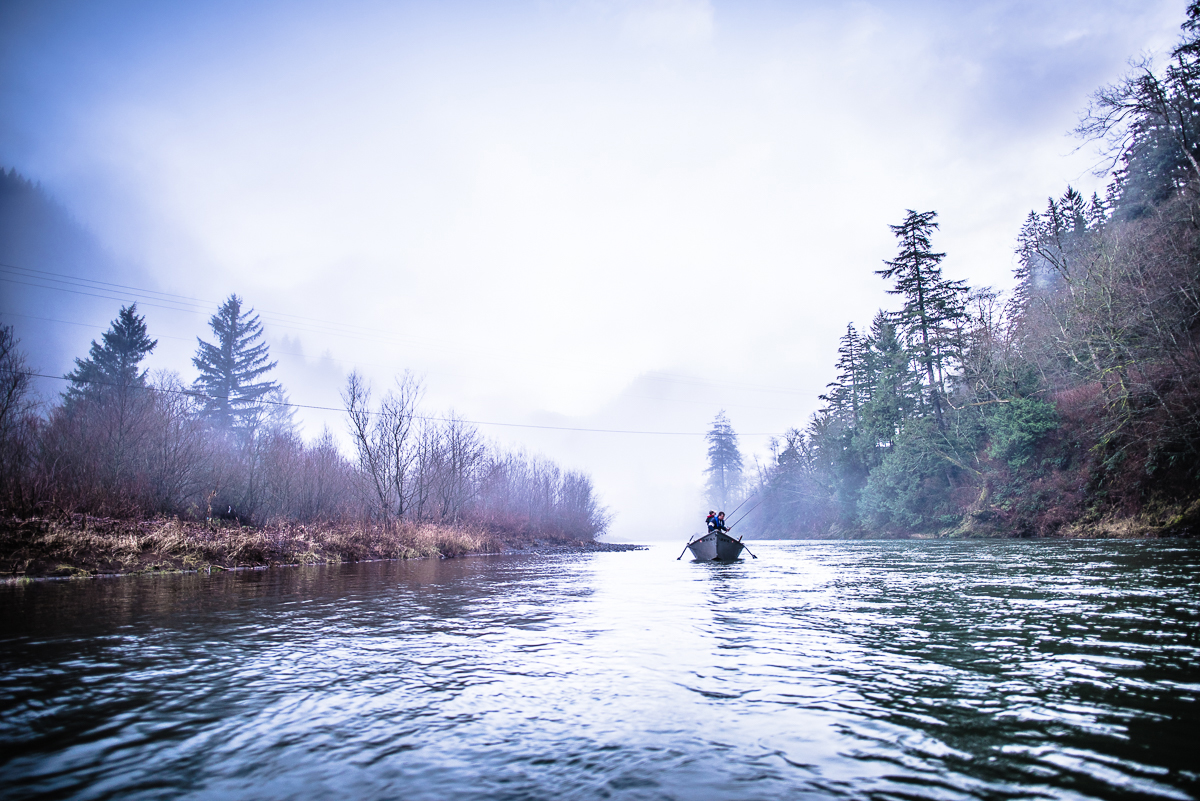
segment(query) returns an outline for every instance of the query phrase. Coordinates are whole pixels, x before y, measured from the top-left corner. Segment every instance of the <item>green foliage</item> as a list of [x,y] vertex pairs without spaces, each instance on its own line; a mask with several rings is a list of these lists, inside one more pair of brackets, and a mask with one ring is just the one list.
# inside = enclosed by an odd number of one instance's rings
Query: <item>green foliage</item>
[[864,524],[876,529],[898,527],[915,530],[925,529],[940,514],[950,488],[946,479],[948,464],[929,446],[929,440],[937,436],[936,423],[926,418],[917,422],[901,435],[883,458],[879,466],[871,472],[858,502],[857,512]]
[[897,311],[881,312],[865,337],[851,324],[839,341],[836,378],[804,432],[790,431],[784,450],[763,474],[762,530],[773,535],[892,531],[977,530],[984,519],[1011,532],[1048,534],[1086,514],[1131,513],[1149,500],[1192,503],[1200,474],[1200,206],[1200,0],[1188,5],[1184,36],[1162,71],[1146,60],[1118,84],[1099,90],[1077,133],[1105,143],[1116,171],[1107,198],[1086,198],[1073,188],[1028,217],[1020,232],[1015,291],[1005,300],[991,288],[972,290],[940,274],[945,254],[932,250],[937,213],[910,211],[892,230],[898,240],[898,254],[879,271],[903,302]]
[[1186,10],[1187,18],[1181,26],[1184,33],[1164,69],[1156,71],[1153,59],[1145,57],[1136,62],[1132,71],[1115,84],[1098,89],[1075,132],[1080,136],[1101,143],[1111,166],[1115,167],[1115,179],[1110,193],[1115,220],[1127,221],[1154,215],[1157,209],[1200,179],[1200,91],[1200,4],[1191,1]]
[[884,278],[894,280],[895,286],[887,292],[904,297],[903,308],[892,317],[912,359],[922,374],[929,402],[939,426],[943,425],[944,402],[943,397],[947,369],[957,352],[961,350],[960,323],[964,316],[963,299],[968,290],[963,282],[944,279],[940,265],[946,254],[931,251],[931,235],[938,227],[936,211],[919,212],[909,209],[902,224],[890,226],[900,243],[896,258],[885,262],[886,268],[875,272]]
[[1012,468],[1020,468],[1027,464],[1034,454],[1034,449],[1041,438],[1059,427],[1059,416],[1054,406],[1039,400],[1028,398],[1016,398],[1005,404],[996,405],[988,416],[987,427],[990,438],[988,455],[996,459],[1005,460]]
[[75,360],[76,368],[65,377],[72,382],[65,394],[66,403],[70,406],[84,399],[99,401],[114,399],[124,401],[129,390],[146,387],[147,371],[139,371],[140,362],[157,346],[157,341],[149,339],[144,318],[136,313],[136,303],[121,309],[118,316],[102,336],[102,344],[92,340],[88,358]]
[[854,438],[856,449],[865,456],[870,464],[878,464],[880,447],[890,447],[903,429],[905,421],[912,416],[920,401],[919,381],[912,368],[909,354],[898,337],[896,327],[885,313],[880,311],[874,319],[870,334],[867,338],[870,388]]
[[263,331],[261,323],[252,310],[242,311],[242,299],[232,294],[209,321],[217,340],[215,346],[198,338],[198,348],[192,364],[201,372],[194,385],[205,395],[204,415],[224,428],[250,429],[261,416],[261,407],[268,396],[280,392],[276,382],[256,380],[276,366],[277,362],[270,361],[267,344],[261,341]]
[[837,379],[828,385],[829,394],[820,396],[838,415],[847,419],[852,425],[858,422],[860,408],[869,401],[872,387],[872,366],[870,358],[869,342],[859,336],[853,324],[847,324],[847,330],[840,343],[836,365],[838,372]]
[[738,438],[730,422],[722,409],[715,417],[711,428],[707,435],[709,468],[705,471],[708,475],[708,490],[709,502],[717,508],[722,509],[729,505],[741,489],[743,470],[743,459],[738,446]]

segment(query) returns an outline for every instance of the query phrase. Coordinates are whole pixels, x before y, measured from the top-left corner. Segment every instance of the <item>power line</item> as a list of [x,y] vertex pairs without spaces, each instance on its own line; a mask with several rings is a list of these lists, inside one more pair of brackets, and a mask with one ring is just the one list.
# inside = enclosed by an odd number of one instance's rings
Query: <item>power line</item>
[[67,283],[88,288],[110,288],[129,290],[141,293],[161,296],[163,300],[182,301],[189,303],[198,303],[210,304],[214,302],[159,291],[102,281],[32,268],[0,262],[0,268],[19,271],[19,273],[29,273],[39,276],[45,276],[44,280],[49,280],[59,283]]
[[[105,326],[96,324],[62,320],[0,310],[0,315],[64,324],[101,330],[105,330]],[[709,401],[641,395],[625,393],[623,397],[672,403],[686,403],[696,405],[711,405]],[[319,360],[325,360],[352,366],[368,366],[389,369],[395,366],[376,363],[340,359],[327,354],[315,357]],[[727,404],[725,408],[752,409],[774,411],[788,411],[780,408],[737,403]],[[670,377],[642,376],[651,380],[674,381],[685,383],[708,383],[701,381],[690,381],[685,377]],[[310,358],[305,353],[272,349],[272,356],[285,355],[306,359]],[[169,339],[178,341],[191,342],[192,338],[158,334],[155,339]],[[427,371],[435,375],[462,375],[441,371]]]
[[[128,302],[132,296],[133,301],[147,307],[194,314],[203,314],[207,311],[199,308],[190,308],[183,304],[173,305],[151,302],[155,300],[162,300],[166,303],[172,303],[169,299],[152,298],[148,300],[138,294],[115,297],[111,294],[99,294],[70,288],[66,286],[52,286],[45,284],[18,280],[0,274],[0,281],[8,283],[39,288],[121,302]],[[454,350],[443,346],[424,342],[410,338],[392,338],[388,339],[372,338],[354,333],[332,329],[301,325],[284,320],[274,319],[267,316],[267,321],[277,328],[295,331],[329,334],[348,338],[396,344],[406,344],[419,343],[426,347],[437,347]],[[114,292],[103,287],[94,287],[84,284],[69,284],[80,288],[94,289],[98,292]],[[295,316],[259,311],[260,315]],[[149,295],[149,290],[134,290]],[[18,272],[17,277],[31,278]],[[51,280],[36,277],[31,277],[36,280]],[[296,318],[302,320],[309,318]]]
[[[6,311],[0,311],[0,315],[77,326],[100,330],[106,330],[106,326],[98,324],[76,322]],[[368,366],[392,369],[396,365],[390,365],[353,360],[339,359],[330,355],[323,354],[315,357],[317,361],[326,360],[353,366]],[[306,353],[271,349],[272,355],[287,355],[307,360],[310,358]],[[156,334],[154,339],[167,339],[185,342],[194,342],[197,337],[181,337],[163,334]]]
[[[53,281],[68,286],[54,286],[17,280],[0,275],[0,281],[123,302],[129,300],[129,296],[112,296],[119,290],[125,290],[147,296],[133,298],[138,302],[153,308],[197,314],[203,314],[218,302],[120,284],[106,282],[0,262],[0,271],[16,271],[15,276],[32,280]],[[413,344],[444,350],[479,353],[485,352],[452,347],[408,337],[398,337],[386,331],[286,313],[258,309],[258,313],[279,328],[325,334],[382,343]],[[804,391],[744,382],[714,381],[699,377],[683,376],[667,373],[643,375],[646,380],[705,386],[722,386],[761,392],[808,396]],[[83,291],[84,288],[109,293],[104,295]]]
[[[0,315],[43,321],[101,330],[106,330],[105,326],[92,323],[84,323],[76,321],[70,321],[25,314],[7,311],[0,311]],[[169,339],[179,341],[191,342],[193,338],[185,337],[180,337],[162,334],[157,334],[155,339]],[[304,355],[302,354],[288,354],[291,355]]]
[[[129,296],[112,297],[121,289],[134,293],[135,300],[151,307],[205,315],[212,307],[219,306],[221,302],[126,285],[107,282],[0,262],[0,272],[8,271],[18,277],[36,281],[46,281],[67,286],[54,286],[41,283],[31,283],[0,277],[1,281],[119,301],[127,300]],[[258,313],[280,327],[363,339],[380,335],[390,342],[420,342],[410,338],[397,338],[388,331],[264,309],[255,309]],[[79,290],[88,289],[111,294],[99,295]]]
[[[706,436],[708,432],[651,431],[641,430],[605,429],[527,424],[523,424],[421,415],[413,414],[414,419],[433,422],[454,422],[490,426],[592,433],[637,435],[678,436]],[[281,407],[324,411],[345,412],[345,408],[329,407],[261,399],[255,402]],[[150,387],[138,387],[153,391],[170,393],[211,400],[232,400],[227,396],[217,396],[194,390],[184,390]],[[17,371],[22,374],[35,377],[105,386],[119,386],[108,382],[85,379],[72,379],[68,377],[22,371]],[[777,432],[750,432],[739,436],[783,436]],[[372,415],[381,414],[373,411],[368,413]]]

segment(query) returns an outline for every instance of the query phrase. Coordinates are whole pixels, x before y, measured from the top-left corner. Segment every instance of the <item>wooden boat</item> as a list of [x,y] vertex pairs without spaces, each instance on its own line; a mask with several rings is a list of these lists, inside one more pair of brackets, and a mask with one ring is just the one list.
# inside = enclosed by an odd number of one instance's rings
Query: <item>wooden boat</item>
[[719,532],[710,532],[688,543],[687,548],[692,552],[695,559],[701,561],[715,561],[730,562],[738,559],[744,547],[739,539],[735,539],[726,533]]

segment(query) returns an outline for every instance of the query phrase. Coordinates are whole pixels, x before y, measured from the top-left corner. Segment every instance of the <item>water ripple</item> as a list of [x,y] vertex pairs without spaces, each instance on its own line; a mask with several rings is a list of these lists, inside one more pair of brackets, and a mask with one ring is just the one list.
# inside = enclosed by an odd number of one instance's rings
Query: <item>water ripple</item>
[[1200,790],[1194,755],[1200,712],[1200,594],[1195,583],[1200,549],[1187,543],[1034,542],[760,543],[758,560],[723,566],[676,561],[671,548],[573,557],[511,557],[290,569],[232,575],[149,577],[0,587],[0,774],[7,798],[159,798],[660,799],[850,798],[854,799],[1195,798]]

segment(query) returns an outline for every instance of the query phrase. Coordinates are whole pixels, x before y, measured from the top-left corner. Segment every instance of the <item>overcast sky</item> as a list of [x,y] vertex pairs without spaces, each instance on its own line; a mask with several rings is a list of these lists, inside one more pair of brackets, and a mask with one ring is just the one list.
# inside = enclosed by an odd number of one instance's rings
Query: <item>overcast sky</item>
[[[675,432],[693,435],[617,434],[484,425],[485,435],[591,472],[623,539],[682,538],[699,526],[705,429],[724,407],[750,456],[765,456],[768,435],[805,424],[832,373],[837,341],[848,321],[865,327],[877,308],[893,303],[874,270],[896,250],[888,227],[910,209],[939,211],[945,273],[976,285],[1009,286],[1016,234],[1025,215],[1071,184],[1090,192],[1107,182],[1090,174],[1097,155],[1067,135],[1091,91],[1120,77],[1130,57],[1168,50],[1177,37],[1185,2],[713,2],[682,0],[483,3],[241,2],[6,2],[0,9],[0,165],[38,181],[108,248],[125,284],[199,300],[200,313],[161,308],[139,295],[158,348],[150,363],[194,377],[189,358],[215,304],[234,291],[262,313],[281,379],[295,403],[335,407],[345,374],[357,366],[380,389],[405,368],[425,377],[427,408],[490,423]],[[70,326],[79,346],[50,369],[62,372],[112,320],[120,304],[98,300]],[[46,289],[21,302],[24,314],[54,319],[62,293]],[[306,433],[345,426],[338,414],[301,410]],[[101,278],[94,265],[79,264],[75,274]]]

